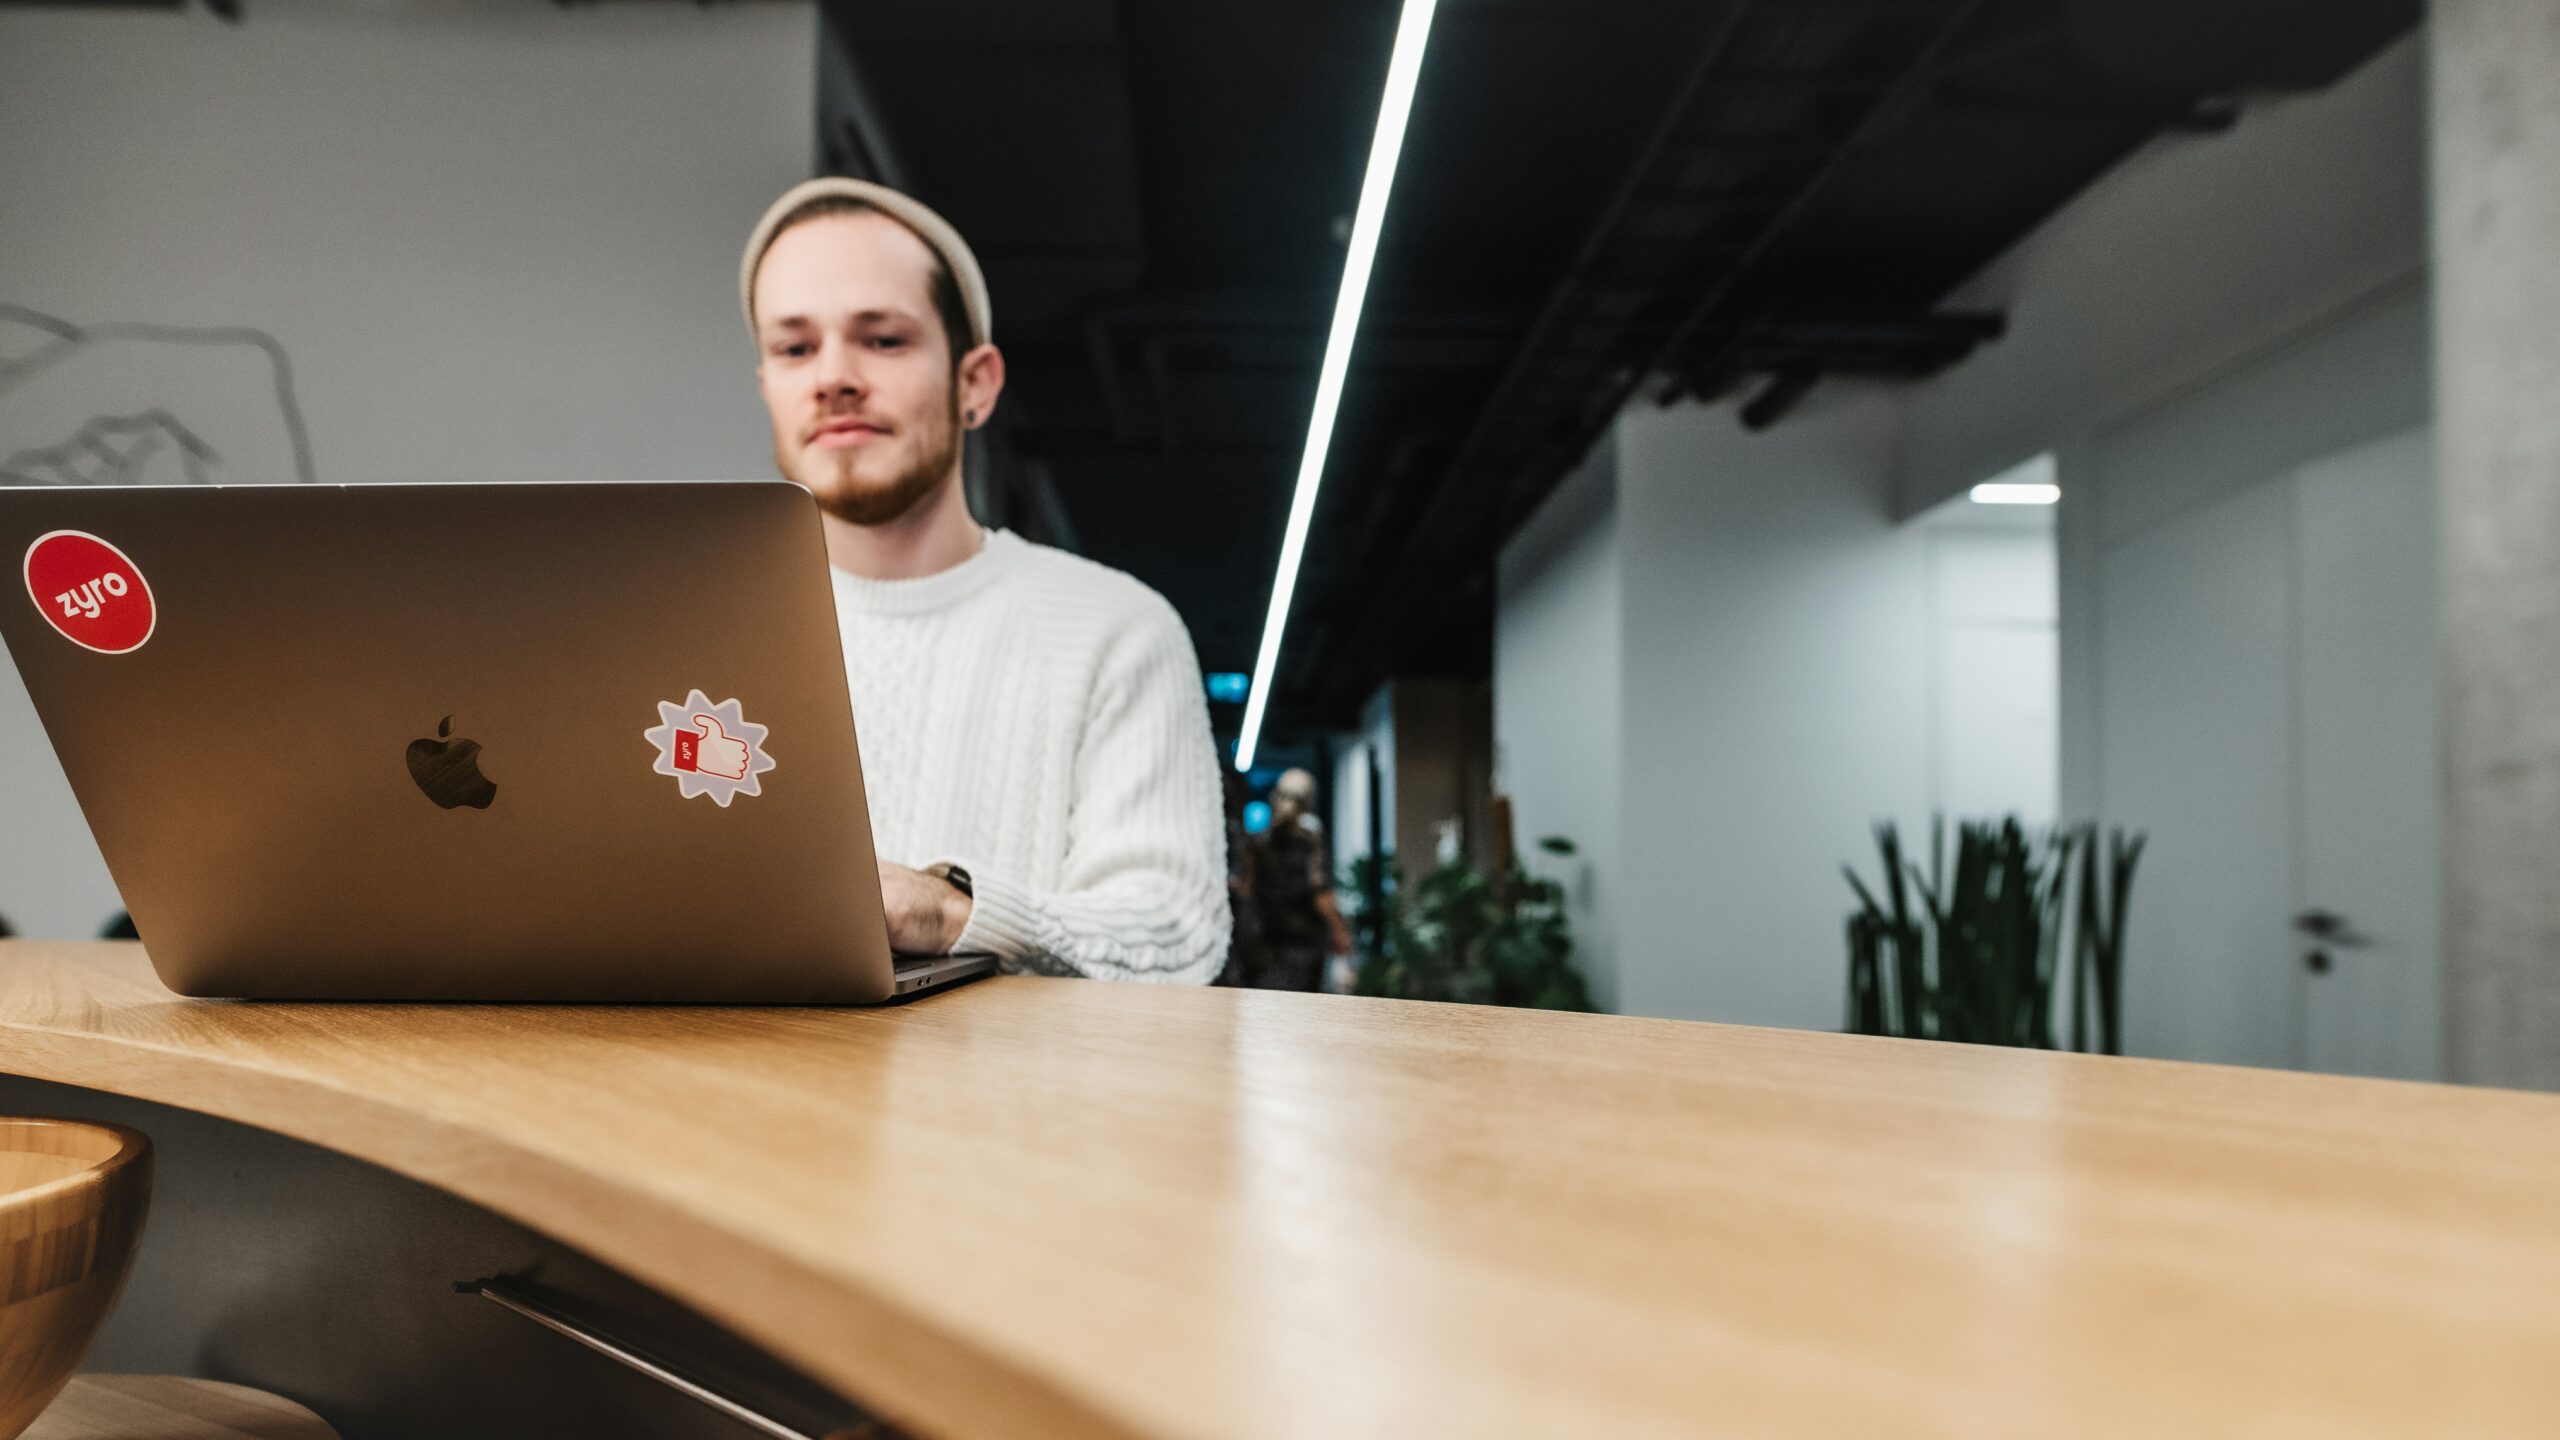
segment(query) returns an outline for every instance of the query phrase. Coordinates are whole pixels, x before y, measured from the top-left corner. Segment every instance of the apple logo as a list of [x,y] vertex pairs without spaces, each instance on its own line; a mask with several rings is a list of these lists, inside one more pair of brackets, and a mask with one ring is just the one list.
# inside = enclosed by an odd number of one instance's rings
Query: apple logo
[[440,724],[436,739],[416,739],[406,749],[407,768],[421,791],[436,804],[447,809],[466,807],[486,809],[494,799],[497,787],[480,772],[477,761],[482,748],[476,740],[450,738],[452,716],[448,715]]

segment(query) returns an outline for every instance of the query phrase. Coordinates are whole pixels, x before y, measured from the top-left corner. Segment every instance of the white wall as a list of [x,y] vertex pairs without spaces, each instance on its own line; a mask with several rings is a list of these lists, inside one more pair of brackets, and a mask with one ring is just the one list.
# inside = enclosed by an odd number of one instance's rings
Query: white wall
[[[1623,589],[1613,447],[1604,441],[1510,542],[1500,558],[1494,667],[1494,714],[1497,788],[1512,800],[1515,834],[1524,865],[1565,887],[1577,958],[1604,1009],[1622,1007],[1617,927],[1623,903],[1622,796]],[[1573,856],[1548,855],[1536,843],[1546,836],[1564,836],[1577,846]]]
[[1332,803],[1329,825],[1330,858],[1337,872],[1371,853],[1368,837],[1373,798],[1368,775],[1372,754],[1364,738],[1355,735],[1338,738],[1333,754]]
[[1617,424],[1619,538],[1625,581],[1624,909],[1619,924],[1619,986],[1629,1012],[1803,1027],[1837,1027],[1844,1007],[1843,919],[1851,902],[1839,866],[1872,864],[1871,823],[1890,816],[1908,825],[1926,818],[1929,785],[1927,545],[1889,518],[1886,499],[1898,417],[1890,391],[1827,385],[1782,425],[1761,435],[1744,431],[1729,407],[1632,408]]
[[[325,481],[731,477],[769,473],[769,446],[734,291],[743,233],[774,194],[808,172],[814,111],[815,15],[809,7],[644,5],[563,8],[482,0],[373,5],[264,0],[236,27],[200,14],[0,11],[0,299],[79,325],[250,326],[275,338],[289,357],[316,478]],[[13,671],[0,681],[0,833],[0,913],[32,934],[93,933],[117,902]],[[274,467],[273,412],[208,419],[239,430],[232,480]],[[0,405],[0,454],[50,439],[16,432]],[[214,411],[260,385],[208,382]],[[28,350],[24,327],[0,338],[0,362]]]
[[1989,513],[1964,501],[1923,523],[1896,524],[1887,507],[1895,407],[1888,392],[1831,389],[1770,435],[1743,432],[1728,408],[1635,409],[1515,536],[1501,556],[1494,708],[1502,790],[1512,796],[1524,849],[1540,834],[1566,833],[1583,853],[1530,861],[1567,885],[1581,950],[1605,1004],[1635,1013],[1809,1026],[1837,1024],[1845,959],[1839,930],[1851,901],[1839,865],[1872,869],[1872,823],[2015,813],[2040,824],[2054,816],[2054,542],[2047,514]]
[[2052,510],[1983,507],[1959,496],[1918,524],[1928,565],[1929,811],[1952,820],[2016,816],[2033,829],[2059,820],[2057,566]]

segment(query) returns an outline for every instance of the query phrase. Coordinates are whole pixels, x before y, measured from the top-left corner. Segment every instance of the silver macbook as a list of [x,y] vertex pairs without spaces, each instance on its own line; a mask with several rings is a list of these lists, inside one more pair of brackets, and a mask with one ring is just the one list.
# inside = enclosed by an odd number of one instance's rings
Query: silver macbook
[[30,488],[0,490],[0,553],[22,557],[20,593],[0,598],[0,629],[154,965],[171,988],[191,995],[318,999],[868,1004],[986,972],[987,957],[895,961],[889,948],[820,520],[810,495],[781,481],[731,483]]

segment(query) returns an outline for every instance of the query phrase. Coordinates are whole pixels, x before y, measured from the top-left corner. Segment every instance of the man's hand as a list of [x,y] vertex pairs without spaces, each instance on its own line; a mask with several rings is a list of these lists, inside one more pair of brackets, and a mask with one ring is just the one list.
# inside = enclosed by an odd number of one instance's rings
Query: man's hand
[[934,875],[884,861],[879,866],[887,926],[892,950],[902,955],[937,956],[949,953],[965,929],[972,910],[972,900],[951,883]]

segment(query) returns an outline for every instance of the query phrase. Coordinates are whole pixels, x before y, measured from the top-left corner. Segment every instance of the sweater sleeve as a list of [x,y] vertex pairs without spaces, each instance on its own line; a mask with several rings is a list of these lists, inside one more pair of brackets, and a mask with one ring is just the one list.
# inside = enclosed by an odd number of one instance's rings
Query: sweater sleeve
[[1084,713],[1070,800],[1068,851],[1058,886],[1039,889],[958,856],[951,859],[969,870],[975,897],[972,915],[954,950],[995,954],[1011,969],[1112,979],[1205,984],[1224,965],[1232,924],[1225,881],[1223,797],[1201,674],[1187,634],[1171,607],[1150,592],[1142,615],[1109,642]]

